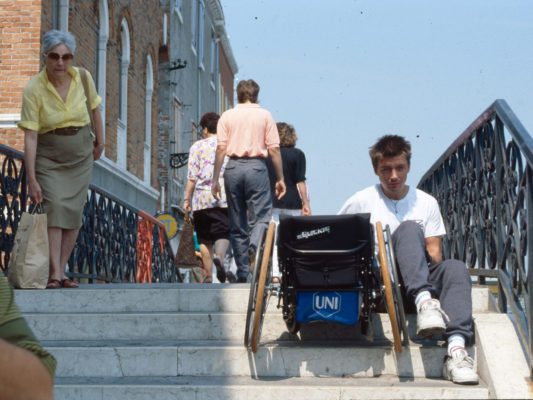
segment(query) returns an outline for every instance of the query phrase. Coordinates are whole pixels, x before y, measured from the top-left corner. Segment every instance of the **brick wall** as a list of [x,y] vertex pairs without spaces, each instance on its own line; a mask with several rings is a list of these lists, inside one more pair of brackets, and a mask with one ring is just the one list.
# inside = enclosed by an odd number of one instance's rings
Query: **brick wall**
[[[99,93],[102,97],[106,96],[106,156],[116,162],[116,147],[119,100],[119,73],[121,53],[121,26],[122,18],[126,18],[130,27],[130,45],[131,53],[128,77],[128,117],[127,170],[138,178],[143,180],[146,80],[146,56],[151,53],[154,75],[154,89],[152,101],[152,186],[159,190],[157,175],[158,95],[158,52],[162,42],[163,11],[159,0],[109,0],[109,37],[107,49],[106,93]],[[40,45],[42,34],[53,28],[53,0],[34,1],[26,0],[0,0],[0,114],[20,114],[22,94],[25,85],[40,69]],[[96,80],[99,17],[98,0],[70,0],[69,5],[69,30],[76,38],[77,44],[74,65],[86,68]],[[14,128],[0,129],[0,142],[23,151],[23,132]]]
[[[20,113],[22,94],[26,83],[39,71],[40,59],[41,2],[42,1],[18,1],[0,0],[0,114],[16,114]],[[15,128],[0,129],[0,142],[21,151],[23,150],[23,133]]]

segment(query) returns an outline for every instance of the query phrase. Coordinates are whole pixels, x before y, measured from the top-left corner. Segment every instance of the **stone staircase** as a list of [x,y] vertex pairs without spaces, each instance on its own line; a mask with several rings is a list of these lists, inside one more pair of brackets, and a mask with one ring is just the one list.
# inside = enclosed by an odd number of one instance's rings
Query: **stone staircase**
[[[260,348],[256,354],[249,353],[242,345],[249,289],[246,284],[193,285],[185,284],[111,285],[83,285],[77,290],[16,291],[16,300],[30,326],[45,346],[58,360],[55,399],[103,400],[112,399],[266,399],[276,398],[307,399],[361,399],[440,398],[444,399],[521,398],[529,394],[522,370],[507,365],[504,372],[498,372],[496,364],[501,364],[501,355],[492,354],[479,340],[497,333],[492,330],[491,317],[497,318],[509,329],[499,314],[491,312],[491,296],[487,288],[473,288],[474,312],[491,333],[477,332],[477,346],[468,350],[477,362],[483,382],[475,386],[460,386],[440,379],[445,347],[442,342],[430,340],[415,340],[398,355],[393,352],[388,314],[374,314],[371,337],[362,337],[358,328],[334,324],[306,324],[297,338],[288,334],[280,312],[276,309],[277,297],[271,297],[263,327]],[[415,316],[408,316],[410,335],[414,339]],[[519,348],[518,364],[525,361]],[[502,350],[516,355],[516,348]],[[516,386],[507,390],[506,385]]]

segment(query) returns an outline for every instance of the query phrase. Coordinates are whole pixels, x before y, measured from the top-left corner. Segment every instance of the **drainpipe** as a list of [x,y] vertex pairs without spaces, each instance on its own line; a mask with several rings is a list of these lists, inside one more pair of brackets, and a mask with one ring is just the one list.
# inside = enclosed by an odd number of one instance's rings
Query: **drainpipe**
[[215,79],[216,107],[216,113],[220,115],[220,101],[219,80],[219,48],[220,38],[217,34],[215,41],[215,75],[214,79]]
[[[196,14],[197,20],[196,22],[197,32],[195,32],[196,37],[197,49],[197,66],[196,70],[197,76],[197,111],[195,125],[199,122],[200,118],[201,102],[201,84],[200,80],[201,72],[200,65],[202,64],[202,60],[200,58],[201,55],[199,50],[201,46],[199,42],[200,38],[199,29],[200,31],[200,1],[196,1],[197,10]],[[193,142],[197,137],[197,132],[191,132],[191,146]]]

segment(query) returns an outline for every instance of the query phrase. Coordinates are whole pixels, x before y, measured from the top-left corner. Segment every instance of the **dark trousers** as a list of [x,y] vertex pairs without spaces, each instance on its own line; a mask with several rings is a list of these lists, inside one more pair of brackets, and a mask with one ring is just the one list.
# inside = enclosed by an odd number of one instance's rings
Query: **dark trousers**
[[472,318],[471,279],[465,264],[460,261],[452,259],[443,261],[432,266],[428,264],[429,257],[426,250],[424,235],[420,226],[415,221],[405,221],[396,229],[392,236],[392,242],[398,267],[407,295],[407,301],[413,301],[420,291],[427,290],[440,300],[441,306],[450,319],[447,323],[445,337],[455,334],[462,334],[466,339],[467,343],[473,343]]
[[256,251],[261,230],[268,225],[271,219],[272,202],[268,172],[265,160],[260,158],[229,159],[224,174],[225,187],[228,205],[228,212],[230,224],[230,240],[237,268],[237,277],[247,277],[249,272],[248,247]]

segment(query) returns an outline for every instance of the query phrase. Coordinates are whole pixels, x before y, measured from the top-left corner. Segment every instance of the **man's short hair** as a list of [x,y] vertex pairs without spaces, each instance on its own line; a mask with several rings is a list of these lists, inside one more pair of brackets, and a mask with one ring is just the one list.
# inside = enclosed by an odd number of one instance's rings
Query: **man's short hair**
[[393,158],[401,155],[405,155],[408,164],[410,165],[411,154],[411,144],[404,137],[396,135],[385,135],[378,139],[378,141],[371,147],[369,152],[374,170],[376,170],[380,160],[384,158]]
[[257,103],[258,95],[260,88],[258,84],[252,79],[243,80],[238,83],[237,88],[237,97],[239,103],[243,103],[248,100],[253,103]]
[[279,122],[276,124],[280,139],[280,147],[294,147],[296,143],[297,139],[295,130],[293,126],[284,122]]
[[208,112],[203,115],[200,121],[200,126],[203,128],[207,128],[207,131],[212,134],[216,134],[217,130],[217,124],[220,117],[217,113],[213,112]]

